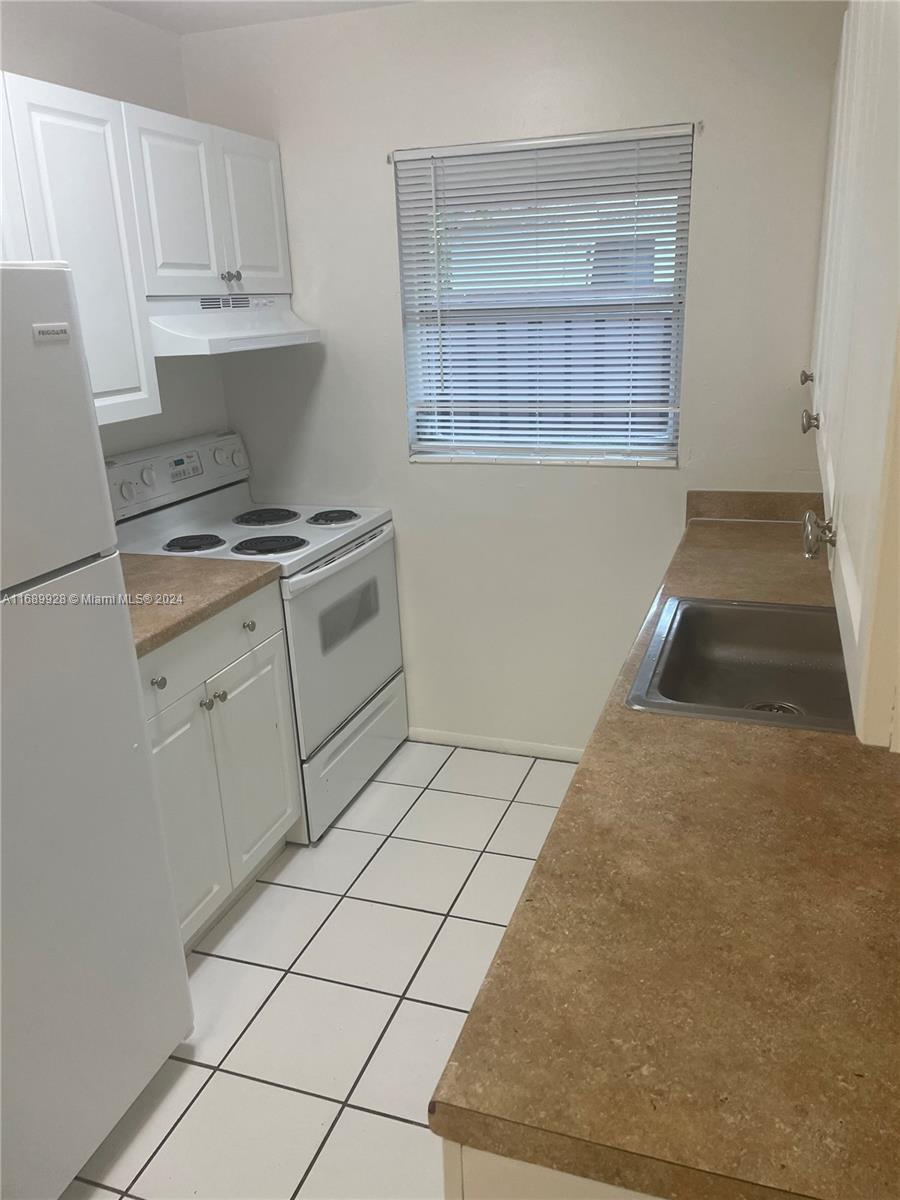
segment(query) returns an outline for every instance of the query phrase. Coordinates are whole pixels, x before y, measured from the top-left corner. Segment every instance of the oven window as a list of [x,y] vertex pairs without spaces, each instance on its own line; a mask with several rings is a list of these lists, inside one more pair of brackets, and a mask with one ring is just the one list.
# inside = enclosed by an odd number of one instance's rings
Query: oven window
[[319,623],[321,651],[326,654],[353,634],[358,629],[377,615],[379,610],[378,578],[373,577],[321,613]]

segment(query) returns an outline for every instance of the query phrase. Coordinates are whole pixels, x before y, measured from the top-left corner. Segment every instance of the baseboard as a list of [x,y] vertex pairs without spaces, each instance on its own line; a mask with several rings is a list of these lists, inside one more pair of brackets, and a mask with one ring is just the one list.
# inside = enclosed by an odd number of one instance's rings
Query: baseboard
[[547,759],[576,762],[580,759],[583,748],[569,747],[499,738],[486,737],[470,734],[410,727],[409,740],[434,743],[438,744],[524,755]]

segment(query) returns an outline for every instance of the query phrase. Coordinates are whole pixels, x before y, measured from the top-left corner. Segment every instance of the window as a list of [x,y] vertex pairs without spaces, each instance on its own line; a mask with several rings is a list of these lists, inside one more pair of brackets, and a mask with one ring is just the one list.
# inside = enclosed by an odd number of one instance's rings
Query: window
[[413,458],[596,461],[660,464],[677,462],[679,391],[690,197],[692,125],[572,138],[397,152],[394,156],[400,249],[410,451]]

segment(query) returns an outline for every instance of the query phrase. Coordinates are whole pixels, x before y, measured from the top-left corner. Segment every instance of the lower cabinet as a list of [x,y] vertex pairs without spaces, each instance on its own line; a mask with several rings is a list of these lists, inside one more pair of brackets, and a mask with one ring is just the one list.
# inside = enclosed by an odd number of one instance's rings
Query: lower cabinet
[[299,806],[297,757],[291,709],[291,699],[283,634],[279,633],[206,682],[207,691],[215,706],[209,714],[218,771],[231,877],[235,886],[245,879],[297,816]]
[[[300,811],[299,777],[284,634],[277,632],[158,712],[147,723],[183,941],[187,941],[210,919],[232,891],[244,881],[297,819]],[[186,636],[203,637],[201,628]]]
[[233,889],[210,719],[210,714],[201,706],[206,700],[206,687],[202,685],[171,705],[148,723],[148,731],[156,774],[168,854],[182,934],[185,940],[204,924]]

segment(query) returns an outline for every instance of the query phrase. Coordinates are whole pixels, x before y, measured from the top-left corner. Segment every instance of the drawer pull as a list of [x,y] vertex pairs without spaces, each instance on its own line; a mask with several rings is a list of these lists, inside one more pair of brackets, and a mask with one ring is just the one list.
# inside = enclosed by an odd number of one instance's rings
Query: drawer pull
[[214,700],[217,700],[223,703],[228,700],[228,694],[226,690],[222,689],[222,690],[214,692]]
[[208,711],[212,710],[216,701],[212,698],[205,698],[200,700],[200,707]]
[[151,685],[159,690],[164,690],[167,686],[167,677],[162,675],[152,677],[150,681]]
[[255,632],[257,626],[255,620],[251,618],[243,622],[243,628],[251,633]]

